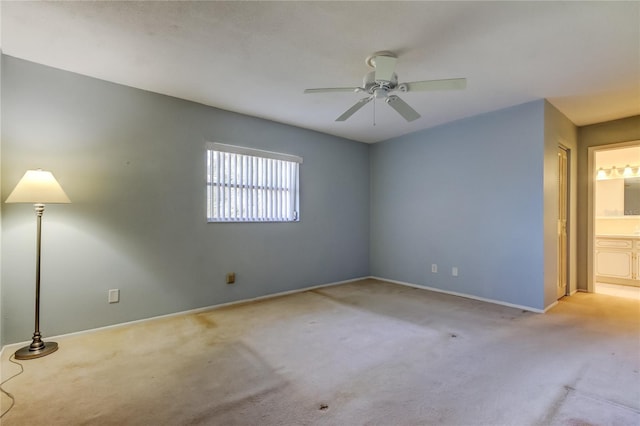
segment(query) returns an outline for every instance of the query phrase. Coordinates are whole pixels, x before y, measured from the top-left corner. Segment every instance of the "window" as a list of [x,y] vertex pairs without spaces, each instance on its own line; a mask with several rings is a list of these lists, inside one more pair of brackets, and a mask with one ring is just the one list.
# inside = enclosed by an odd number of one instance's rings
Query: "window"
[[207,143],[207,222],[290,222],[299,220],[299,165],[303,162],[301,157],[217,143]]

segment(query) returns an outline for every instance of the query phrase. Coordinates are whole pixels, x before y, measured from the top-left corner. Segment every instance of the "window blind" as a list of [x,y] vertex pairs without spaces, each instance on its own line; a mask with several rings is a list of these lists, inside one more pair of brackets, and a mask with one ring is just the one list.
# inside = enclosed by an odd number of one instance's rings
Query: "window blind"
[[302,158],[296,156],[210,142],[207,146],[207,217],[209,222],[286,222],[299,220],[299,166],[302,162]]

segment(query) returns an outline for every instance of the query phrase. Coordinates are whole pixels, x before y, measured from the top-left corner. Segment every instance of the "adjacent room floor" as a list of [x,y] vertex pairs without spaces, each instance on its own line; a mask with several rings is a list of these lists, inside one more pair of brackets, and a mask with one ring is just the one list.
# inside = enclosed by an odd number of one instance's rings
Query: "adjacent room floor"
[[[63,425],[526,425],[640,425],[640,300],[605,295],[580,293],[562,299],[552,311],[541,314],[373,280],[366,280],[193,314],[176,316],[58,339],[59,351],[46,357],[22,362],[25,371],[2,386],[15,397],[15,405],[2,420],[3,426],[30,424]],[[12,352],[5,350],[1,361],[3,381],[21,370],[8,360]],[[4,413],[12,403],[4,394],[0,404]]]
[[613,296],[629,298],[640,300],[640,287],[629,286],[612,284],[606,283],[595,283],[595,292],[599,294],[603,294]]

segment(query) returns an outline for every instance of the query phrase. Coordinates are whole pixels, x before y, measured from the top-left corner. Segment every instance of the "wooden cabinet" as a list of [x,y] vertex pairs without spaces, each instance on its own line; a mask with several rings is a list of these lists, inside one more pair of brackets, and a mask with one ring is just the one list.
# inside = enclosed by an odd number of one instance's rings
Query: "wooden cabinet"
[[604,282],[629,285],[640,286],[640,238],[620,236],[600,236],[596,237],[594,263],[595,274],[597,282]]

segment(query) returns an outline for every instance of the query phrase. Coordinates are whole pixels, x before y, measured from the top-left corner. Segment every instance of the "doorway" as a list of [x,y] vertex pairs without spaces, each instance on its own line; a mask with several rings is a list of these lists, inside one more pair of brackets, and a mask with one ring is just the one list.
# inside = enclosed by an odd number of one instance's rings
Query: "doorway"
[[589,264],[589,291],[623,297],[628,295],[637,299],[640,288],[640,206],[636,206],[639,192],[634,192],[636,184],[640,192],[640,140],[623,143],[596,147],[590,153],[589,163],[591,191],[589,191],[592,201],[590,212],[592,218],[589,228],[589,237],[591,260]]

